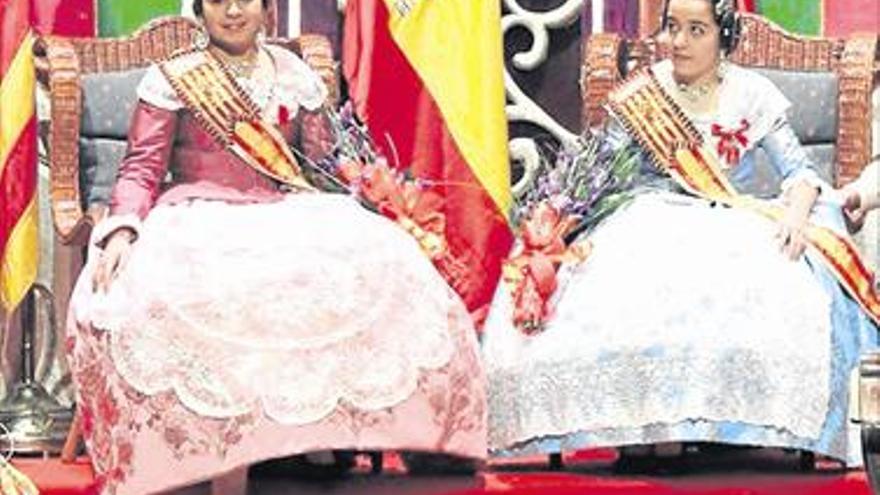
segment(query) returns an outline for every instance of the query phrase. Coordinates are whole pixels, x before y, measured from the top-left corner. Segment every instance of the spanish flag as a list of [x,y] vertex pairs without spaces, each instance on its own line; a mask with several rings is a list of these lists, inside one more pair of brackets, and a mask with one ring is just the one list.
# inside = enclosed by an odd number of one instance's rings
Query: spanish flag
[[444,274],[454,289],[459,293],[478,323],[483,319],[499,279],[501,262],[508,253],[514,238],[506,217],[512,202],[507,144],[507,128],[503,79],[503,47],[500,18],[500,2],[479,0],[349,0],[346,6],[343,48],[343,69],[357,113],[391,162],[408,169],[415,176],[437,184],[445,200],[446,236],[453,255],[463,263],[464,270]]
[[37,128],[34,103],[35,75],[32,52],[33,38],[30,28],[32,18],[28,0],[0,0],[0,10],[3,14],[0,24],[0,306],[9,312],[20,303],[35,280],[38,266],[37,171]]

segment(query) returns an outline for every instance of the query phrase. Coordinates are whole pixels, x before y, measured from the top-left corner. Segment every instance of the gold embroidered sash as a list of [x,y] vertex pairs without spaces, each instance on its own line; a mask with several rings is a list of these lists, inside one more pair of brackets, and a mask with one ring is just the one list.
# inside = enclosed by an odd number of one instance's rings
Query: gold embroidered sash
[[190,50],[173,56],[159,65],[161,70],[178,96],[204,129],[222,145],[258,172],[300,190],[315,190],[304,178],[297,162],[280,133],[274,126],[262,119],[260,110],[215,56],[206,50]]
[[[734,207],[746,208],[775,221],[782,217],[783,209],[779,206],[738,193],[722,171],[715,155],[706,146],[700,133],[662,87],[650,69],[635,74],[610,95],[610,108],[619,118],[626,129],[644,149],[656,165],[667,172],[687,191],[698,196]],[[844,288],[876,323],[880,324],[880,301],[874,288],[873,275],[864,265],[856,248],[849,238],[825,227],[809,224],[805,233],[810,246],[814,248]]]

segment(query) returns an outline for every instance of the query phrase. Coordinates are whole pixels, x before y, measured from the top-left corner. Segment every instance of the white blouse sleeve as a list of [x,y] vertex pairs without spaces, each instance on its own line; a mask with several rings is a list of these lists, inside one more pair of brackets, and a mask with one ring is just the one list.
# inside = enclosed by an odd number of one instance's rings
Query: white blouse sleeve
[[184,106],[169,82],[158,66],[154,64],[147,69],[146,73],[137,88],[137,96],[141,100],[156,107],[171,111],[178,111]]

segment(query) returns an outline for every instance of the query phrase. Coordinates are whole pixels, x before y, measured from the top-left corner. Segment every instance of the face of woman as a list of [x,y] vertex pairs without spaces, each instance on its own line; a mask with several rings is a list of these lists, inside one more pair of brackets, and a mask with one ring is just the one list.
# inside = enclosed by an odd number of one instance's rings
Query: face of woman
[[265,13],[262,4],[262,0],[203,0],[203,18],[205,27],[213,44],[231,55],[242,55],[255,49],[257,35],[263,26]]
[[670,45],[675,79],[686,84],[702,80],[715,71],[720,57],[720,29],[715,20],[713,13],[713,3],[708,0],[670,0],[669,4],[666,29],[662,34],[661,41]]

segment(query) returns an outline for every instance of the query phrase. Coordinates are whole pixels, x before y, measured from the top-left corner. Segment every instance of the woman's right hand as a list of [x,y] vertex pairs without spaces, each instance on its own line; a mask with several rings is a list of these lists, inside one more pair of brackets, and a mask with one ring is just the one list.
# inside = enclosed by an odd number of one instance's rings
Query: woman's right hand
[[131,230],[123,228],[116,231],[111,235],[99,257],[93,276],[93,291],[106,293],[109,289],[111,283],[121,271],[129,259],[135,235]]
[[842,207],[845,221],[848,231],[852,234],[858,233],[863,226],[867,210],[862,206],[861,195],[855,188],[844,189],[844,202]]

